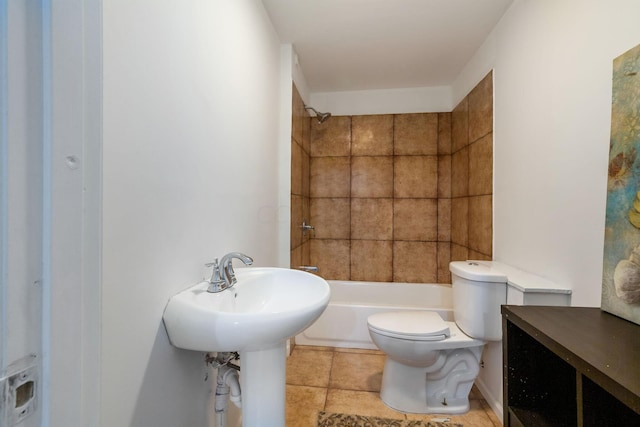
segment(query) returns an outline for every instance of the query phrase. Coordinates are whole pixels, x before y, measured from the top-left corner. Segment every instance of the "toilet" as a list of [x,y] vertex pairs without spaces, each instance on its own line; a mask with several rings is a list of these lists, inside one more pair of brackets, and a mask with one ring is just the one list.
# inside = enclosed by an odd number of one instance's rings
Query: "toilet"
[[483,347],[487,341],[500,341],[502,336],[500,305],[507,303],[507,277],[489,262],[457,261],[451,263],[454,322],[444,321],[437,312],[425,311],[382,312],[368,316],[368,328],[372,341],[386,356],[380,395],[383,402],[395,410],[411,413],[459,414],[469,411],[469,393],[478,374]]

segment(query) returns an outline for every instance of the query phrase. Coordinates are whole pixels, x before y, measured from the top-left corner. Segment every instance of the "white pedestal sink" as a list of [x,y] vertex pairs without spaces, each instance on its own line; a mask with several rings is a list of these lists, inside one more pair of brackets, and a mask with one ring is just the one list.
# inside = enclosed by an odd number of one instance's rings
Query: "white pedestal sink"
[[240,352],[241,359],[242,415],[242,427],[267,426],[285,426],[285,378],[286,340],[307,328],[319,317],[329,302],[330,292],[328,283],[322,278],[302,271],[277,268],[241,268],[236,271],[236,286],[218,293],[207,293],[209,282],[201,282],[175,295],[169,300],[163,316],[166,329],[171,343],[177,347],[190,350],[209,352]]

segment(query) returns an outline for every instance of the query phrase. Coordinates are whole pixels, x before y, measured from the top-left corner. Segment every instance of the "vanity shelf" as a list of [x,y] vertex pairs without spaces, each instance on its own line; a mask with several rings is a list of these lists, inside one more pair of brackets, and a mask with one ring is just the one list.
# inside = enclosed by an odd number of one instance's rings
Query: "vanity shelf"
[[504,425],[518,427],[544,427],[548,426],[587,427],[607,427],[640,426],[640,326],[595,308],[542,306],[508,306],[502,306],[503,331]]

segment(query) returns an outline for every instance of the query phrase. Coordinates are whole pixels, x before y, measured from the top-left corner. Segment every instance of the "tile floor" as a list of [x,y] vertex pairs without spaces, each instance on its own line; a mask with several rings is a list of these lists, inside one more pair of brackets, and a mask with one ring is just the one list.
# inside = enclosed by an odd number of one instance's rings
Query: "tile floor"
[[[386,406],[379,398],[379,394],[385,357],[381,351],[325,347],[296,346],[287,361],[286,410],[286,427],[316,427],[317,412],[323,410],[330,412],[359,414],[399,419],[408,419],[427,420],[439,416],[432,414],[427,416],[398,412]],[[466,427],[501,427],[502,424],[483,398],[475,386],[470,395],[471,410],[466,414],[455,416],[447,416],[451,421],[462,424]]]

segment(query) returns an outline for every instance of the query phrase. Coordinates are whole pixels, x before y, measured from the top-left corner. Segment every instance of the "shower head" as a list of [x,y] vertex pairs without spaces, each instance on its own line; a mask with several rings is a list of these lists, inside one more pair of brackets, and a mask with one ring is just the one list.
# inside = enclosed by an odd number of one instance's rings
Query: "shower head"
[[331,113],[329,112],[324,112],[326,113],[321,113],[317,114],[317,119],[320,124],[327,120],[327,119],[331,117]]
[[307,110],[311,110],[315,113],[319,124],[323,123],[325,121],[332,116],[330,112],[321,113],[316,110],[312,107],[306,106],[305,104],[304,108]]

